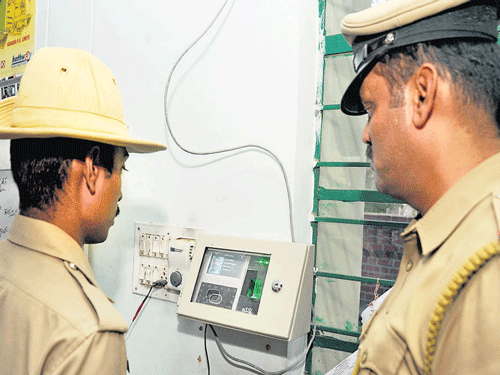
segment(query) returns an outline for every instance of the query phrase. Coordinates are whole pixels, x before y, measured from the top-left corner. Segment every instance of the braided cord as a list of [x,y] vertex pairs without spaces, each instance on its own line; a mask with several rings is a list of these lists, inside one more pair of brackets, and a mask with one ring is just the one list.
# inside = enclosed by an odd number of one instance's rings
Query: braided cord
[[424,375],[432,375],[431,367],[434,359],[438,336],[444,316],[456,296],[472,276],[495,255],[500,254],[500,243],[496,241],[481,248],[468,259],[455,274],[450,282],[440,297],[430,320],[427,333]]
[[358,355],[356,363],[352,373],[352,375],[357,375],[359,371],[360,367],[360,355]]

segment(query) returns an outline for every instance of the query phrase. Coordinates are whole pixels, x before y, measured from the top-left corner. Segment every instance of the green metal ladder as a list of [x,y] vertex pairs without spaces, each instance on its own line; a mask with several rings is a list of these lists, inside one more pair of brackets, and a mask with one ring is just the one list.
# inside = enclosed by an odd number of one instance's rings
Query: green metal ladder
[[[363,162],[341,162],[321,160],[321,147],[322,127],[317,133],[315,155],[316,163],[313,170],[314,176],[314,182],[313,221],[311,222],[313,234],[312,242],[315,246],[315,270],[319,269],[316,263],[318,253],[322,251],[321,244],[318,244],[318,227],[320,223],[334,224],[364,225],[379,226],[397,228],[406,228],[407,223],[362,220],[350,218],[342,218],[319,216],[319,207],[320,201],[361,202],[388,203],[403,203],[376,191],[368,190],[334,189],[328,189],[320,186],[320,173],[325,168],[369,168],[371,164]],[[314,348],[325,348],[350,353],[355,352],[358,347],[357,339],[354,343],[352,338],[359,338],[360,332],[336,327],[331,327],[318,324],[316,328],[316,337],[307,358],[305,369],[305,374],[318,375],[319,373],[312,374]],[[323,58],[335,56],[352,59],[352,50],[341,34],[335,35],[324,36],[325,50]],[[332,273],[315,271],[315,285],[320,278],[347,280],[355,282],[384,285],[389,287],[394,284],[394,280],[381,280],[373,278],[355,276],[338,273]],[[323,105],[323,87],[321,87],[321,100],[318,107],[320,121],[323,125],[323,111],[340,111],[340,104],[333,104]],[[319,11],[324,33],[325,0],[319,0]],[[315,290],[313,296],[313,305],[316,306],[320,302]],[[327,333],[336,334],[337,337],[333,337]],[[339,335],[347,339],[338,339]],[[352,340],[347,340],[348,336]]]

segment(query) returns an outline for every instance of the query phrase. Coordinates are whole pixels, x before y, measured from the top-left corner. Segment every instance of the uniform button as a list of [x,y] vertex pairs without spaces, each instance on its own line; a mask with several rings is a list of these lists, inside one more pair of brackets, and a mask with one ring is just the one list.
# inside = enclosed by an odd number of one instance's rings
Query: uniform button
[[413,266],[413,262],[410,260],[409,260],[406,266],[406,271],[409,272],[412,268]]
[[77,268],[75,264],[73,263],[69,263],[69,267],[75,270],[77,270]]
[[361,358],[361,364],[364,364],[366,362],[367,358],[367,351],[366,351],[362,353]]

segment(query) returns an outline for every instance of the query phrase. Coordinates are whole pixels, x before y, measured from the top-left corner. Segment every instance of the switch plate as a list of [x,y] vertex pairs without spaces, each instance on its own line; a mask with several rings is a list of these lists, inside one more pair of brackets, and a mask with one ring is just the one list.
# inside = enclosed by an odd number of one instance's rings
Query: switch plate
[[[179,299],[180,292],[184,285],[184,281],[176,286],[172,285],[170,281],[170,277],[173,272],[177,272],[176,276],[181,275],[182,282],[188,272],[193,251],[199,234],[204,232],[199,229],[191,228],[167,226],[157,224],[136,222],[135,225],[134,248],[133,293],[142,295],[146,295],[154,282],[163,279],[167,279],[168,283],[164,288],[158,288],[151,293],[151,297],[177,303]],[[174,245],[174,249],[171,256],[170,244]]]

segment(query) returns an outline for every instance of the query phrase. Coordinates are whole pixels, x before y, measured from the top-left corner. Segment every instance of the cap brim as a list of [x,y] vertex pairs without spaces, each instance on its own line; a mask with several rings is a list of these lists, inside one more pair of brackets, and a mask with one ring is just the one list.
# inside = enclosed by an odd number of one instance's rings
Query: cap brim
[[367,113],[363,105],[361,100],[360,93],[361,86],[364,80],[378,60],[374,57],[371,61],[362,66],[344,93],[341,100],[341,108],[342,112],[348,115],[354,116],[363,115]]
[[167,145],[156,142],[132,138],[127,136],[123,136],[81,129],[74,129],[46,124],[39,124],[35,121],[30,121],[29,126],[16,126],[13,121],[12,117],[16,97],[12,97],[0,101],[0,139],[40,138],[45,138],[64,137],[88,140],[124,147],[131,153],[150,153],[165,150]]

